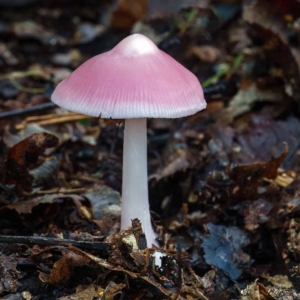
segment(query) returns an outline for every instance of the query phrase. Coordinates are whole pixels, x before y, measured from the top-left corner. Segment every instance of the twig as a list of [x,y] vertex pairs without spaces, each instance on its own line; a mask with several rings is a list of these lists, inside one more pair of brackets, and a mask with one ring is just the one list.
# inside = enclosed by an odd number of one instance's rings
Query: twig
[[83,175],[76,175],[72,176],[69,178],[73,179],[89,182],[97,183],[99,184],[103,184],[103,181],[96,179],[95,178]]
[[84,188],[79,188],[67,189],[59,187],[60,188],[55,188],[48,190],[40,190],[35,193],[36,194],[43,194],[41,195],[48,194],[54,194],[58,193],[63,194],[75,194],[87,192],[90,189]]
[[[94,117],[81,114],[76,114],[71,113],[73,114],[59,115],[55,115],[54,117],[50,118],[40,118],[42,119],[40,121],[37,121],[37,117],[35,123],[40,126],[52,125],[70,122],[74,122],[82,120],[93,119]],[[18,124],[15,125],[15,129],[20,130],[25,128],[28,123],[29,123],[27,117],[22,123]]]
[[31,246],[35,245],[50,246],[57,245],[69,247],[67,246],[71,245],[81,249],[96,250],[100,251],[107,252],[110,250],[110,245],[108,244],[96,242],[78,241],[76,241],[68,239],[62,239],[42,237],[38,237],[16,236],[0,236],[0,243],[5,243],[14,244],[14,243],[31,245]]
[[0,119],[4,119],[13,117],[27,115],[29,114],[38,112],[49,109],[53,109],[53,108],[57,107],[54,103],[50,102],[49,103],[45,103],[41,104],[26,108],[13,110],[5,112],[0,113]]

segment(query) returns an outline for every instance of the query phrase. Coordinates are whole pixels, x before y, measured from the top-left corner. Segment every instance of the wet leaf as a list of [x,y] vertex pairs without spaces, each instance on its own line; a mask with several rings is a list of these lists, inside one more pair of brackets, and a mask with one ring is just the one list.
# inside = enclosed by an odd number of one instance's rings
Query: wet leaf
[[116,191],[104,185],[100,185],[102,186],[97,186],[94,190],[82,195],[90,201],[93,208],[94,220],[100,220],[106,218],[115,219],[120,217],[120,212],[121,208],[120,207],[121,203],[120,194]]
[[209,229],[210,235],[208,238],[204,238],[201,245],[203,248],[205,253],[204,257],[207,264],[216,266],[221,269],[225,272],[234,280],[238,278],[242,273],[242,268],[250,264],[250,258],[247,254],[242,251],[242,248],[246,246],[249,242],[247,235],[243,231],[236,227],[230,227],[220,226],[209,223],[206,227]]
[[57,182],[58,174],[59,160],[55,157],[51,157],[43,162],[39,167],[34,169],[30,171],[30,175],[32,175],[34,179],[33,180],[33,187],[44,186],[49,186],[53,185]]

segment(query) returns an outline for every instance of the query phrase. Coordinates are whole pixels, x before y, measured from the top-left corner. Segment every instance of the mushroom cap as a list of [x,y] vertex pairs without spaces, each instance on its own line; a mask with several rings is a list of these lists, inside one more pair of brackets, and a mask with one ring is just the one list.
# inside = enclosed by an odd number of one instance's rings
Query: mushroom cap
[[110,51],[96,56],[85,62],[57,86],[51,97],[52,101],[59,106],[69,110],[97,117],[122,119],[131,118],[175,118],[191,115],[205,108],[206,104],[201,86],[196,76],[171,57],[161,50],[148,38],[140,34],[134,34],[124,39]]

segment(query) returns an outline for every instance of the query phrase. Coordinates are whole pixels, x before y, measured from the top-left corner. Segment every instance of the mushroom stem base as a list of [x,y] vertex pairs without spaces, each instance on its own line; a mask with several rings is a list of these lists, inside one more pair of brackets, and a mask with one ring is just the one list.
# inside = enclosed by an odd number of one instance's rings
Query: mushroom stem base
[[148,195],[148,185],[147,162],[147,118],[139,118],[137,119],[126,119],[125,122],[124,138],[123,161],[123,171],[122,194],[121,225],[121,229],[131,226],[131,220],[137,218],[141,221],[143,230],[146,235],[148,246],[152,247],[152,243],[155,243],[155,236],[151,224]]

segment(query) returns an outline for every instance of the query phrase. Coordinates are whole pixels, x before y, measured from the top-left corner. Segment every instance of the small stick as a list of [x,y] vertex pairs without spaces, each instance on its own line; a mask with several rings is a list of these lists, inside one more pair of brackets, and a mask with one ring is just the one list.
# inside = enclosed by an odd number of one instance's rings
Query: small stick
[[[52,125],[70,122],[74,122],[82,120],[90,119],[95,118],[90,116],[79,114],[69,114],[67,115],[56,115],[54,118],[50,119],[47,118],[34,122],[40,126]],[[15,129],[19,130],[24,129],[29,122],[27,122],[27,117],[22,123],[15,125]]]
[[53,109],[53,108],[57,107],[54,103],[50,102],[46,103],[44,103],[30,107],[26,108],[18,109],[0,113],[0,119],[4,119],[13,117],[27,115],[29,114],[38,112],[49,109]]
[[50,238],[44,237],[19,236],[4,236],[0,235],[0,243],[7,243],[11,244],[15,243],[31,245],[31,246],[35,245],[50,246],[56,245],[65,246],[67,247],[71,245],[78,248],[82,249],[95,250],[106,252],[108,252],[110,248],[110,245],[108,244],[96,242],[78,241],[67,239]]
[[54,194],[58,193],[63,194],[76,194],[83,193],[89,191],[89,189],[85,188],[79,188],[67,189],[59,187],[57,188],[53,188],[49,190],[40,190],[35,192],[35,194],[39,194],[43,195],[48,194]]

